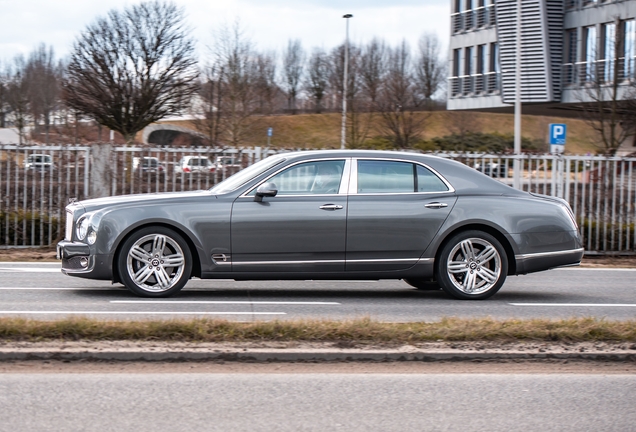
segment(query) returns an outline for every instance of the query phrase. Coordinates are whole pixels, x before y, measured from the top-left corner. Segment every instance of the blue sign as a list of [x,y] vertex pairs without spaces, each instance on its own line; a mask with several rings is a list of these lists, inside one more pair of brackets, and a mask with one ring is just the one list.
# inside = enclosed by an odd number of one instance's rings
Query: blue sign
[[549,124],[549,141],[550,145],[565,145],[566,141],[566,135],[567,129],[566,124]]
[[267,135],[268,137],[272,137],[273,133],[273,128],[271,127],[269,127],[267,131]]

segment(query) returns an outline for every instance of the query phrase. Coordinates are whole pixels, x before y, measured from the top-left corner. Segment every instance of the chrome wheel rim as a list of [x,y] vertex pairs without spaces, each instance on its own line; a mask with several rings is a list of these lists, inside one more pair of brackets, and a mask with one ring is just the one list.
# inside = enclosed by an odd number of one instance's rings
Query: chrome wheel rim
[[480,238],[470,238],[461,241],[452,249],[447,262],[447,273],[450,280],[457,289],[464,293],[474,295],[480,294],[486,292],[495,286],[500,277],[501,271],[501,258],[499,253],[495,247],[489,242]]
[[182,277],[185,267],[185,260],[183,251],[176,241],[164,235],[152,234],[141,238],[134,243],[128,252],[127,259],[127,268],[128,274],[137,287],[146,291],[153,292],[164,292],[175,286]]

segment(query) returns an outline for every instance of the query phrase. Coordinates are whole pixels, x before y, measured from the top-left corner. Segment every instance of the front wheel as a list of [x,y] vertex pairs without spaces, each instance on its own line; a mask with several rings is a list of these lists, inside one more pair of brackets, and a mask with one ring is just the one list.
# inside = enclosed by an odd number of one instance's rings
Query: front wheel
[[493,235],[480,231],[465,231],[454,235],[444,246],[436,263],[436,277],[443,290],[448,294],[459,299],[473,299],[477,300],[489,298],[501,288],[506,278],[508,270],[508,262],[506,253],[502,245]]
[[122,247],[117,260],[120,279],[128,289],[139,296],[148,297],[167,297],[180,291],[189,280],[192,269],[192,257],[191,252],[184,238],[169,228],[155,226],[144,228],[134,233],[126,239]]

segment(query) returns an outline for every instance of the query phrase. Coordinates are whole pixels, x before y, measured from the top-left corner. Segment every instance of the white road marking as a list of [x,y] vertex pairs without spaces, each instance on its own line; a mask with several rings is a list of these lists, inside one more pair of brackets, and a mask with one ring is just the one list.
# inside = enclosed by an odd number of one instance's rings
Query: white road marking
[[289,302],[281,301],[182,301],[160,300],[111,300],[110,303],[127,304],[217,304],[256,305],[341,305],[341,303],[335,302],[299,302],[287,301]]
[[84,290],[107,291],[112,291],[125,292],[125,290],[121,288],[117,288],[103,287],[105,288],[97,287],[76,287],[72,288],[64,287],[65,288],[57,287],[0,287],[0,290],[56,290],[54,291],[61,290],[67,290],[71,291]]
[[0,267],[0,272],[15,273],[61,273],[61,267],[53,268],[49,268],[27,267]]
[[158,314],[165,315],[286,315],[286,312],[185,312],[163,311],[94,311],[0,311],[0,315],[5,314],[60,314],[87,315],[91,314],[108,315],[154,315]]
[[603,304],[581,303],[509,303],[510,305],[517,306],[536,306],[543,307],[547,306],[560,307],[636,307],[636,304]]
[[588,267],[565,267],[561,268],[555,268],[550,271],[629,271],[636,271],[636,268],[627,268],[619,267],[615,268],[609,267],[600,268]]

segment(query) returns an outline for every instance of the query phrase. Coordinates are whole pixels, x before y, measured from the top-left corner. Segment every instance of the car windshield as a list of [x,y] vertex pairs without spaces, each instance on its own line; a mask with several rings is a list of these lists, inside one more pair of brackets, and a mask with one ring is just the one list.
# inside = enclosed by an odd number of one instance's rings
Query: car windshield
[[262,160],[238,172],[210,189],[211,192],[217,194],[224,194],[235,190],[246,182],[285,160],[283,157],[277,156],[273,156]]

